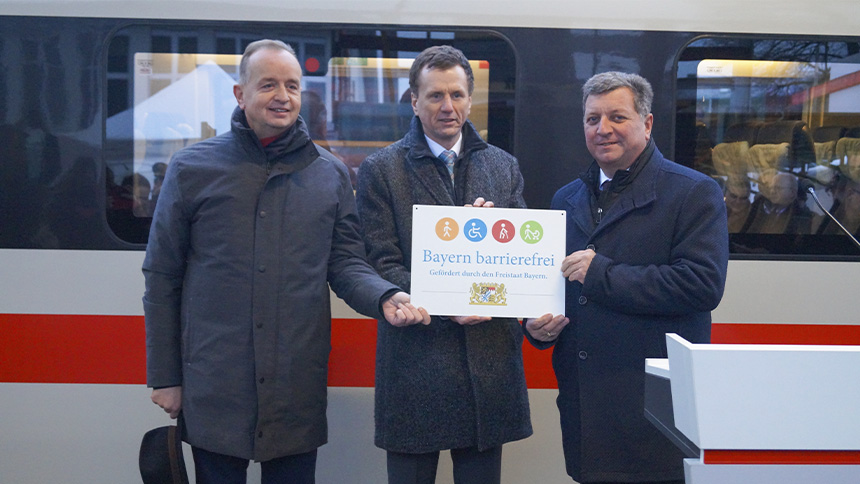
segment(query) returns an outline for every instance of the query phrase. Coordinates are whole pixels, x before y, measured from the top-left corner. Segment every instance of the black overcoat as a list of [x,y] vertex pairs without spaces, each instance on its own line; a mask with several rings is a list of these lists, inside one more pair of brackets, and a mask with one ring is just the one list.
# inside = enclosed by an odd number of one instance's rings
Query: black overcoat
[[683,479],[682,454],[644,418],[644,359],[666,357],[665,333],[677,333],[692,342],[710,342],[711,310],[717,306],[723,294],[728,260],[728,237],[725,208],[720,187],[709,177],[665,159],[655,147],[638,162],[643,164],[623,186],[618,186],[617,198],[596,225],[592,204],[596,203],[596,164],[582,177],[560,189],[553,198],[552,209],[567,210],[567,253],[592,247],[596,253],[583,283],[567,282],[566,314],[572,322],[561,333],[554,348],[553,363],[559,385],[559,406],[567,471],[574,479],[584,482],[633,482]]

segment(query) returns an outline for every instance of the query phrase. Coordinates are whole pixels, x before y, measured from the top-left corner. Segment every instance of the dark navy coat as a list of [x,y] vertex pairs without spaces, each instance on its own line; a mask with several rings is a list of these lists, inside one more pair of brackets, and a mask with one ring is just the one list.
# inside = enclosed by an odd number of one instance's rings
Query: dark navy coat
[[719,304],[724,290],[728,256],[728,237],[725,208],[719,185],[705,175],[669,161],[655,147],[642,155],[641,164],[623,186],[612,187],[616,199],[596,225],[593,208],[596,202],[597,164],[593,164],[588,174],[560,189],[553,198],[552,209],[567,210],[567,254],[591,247],[596,252],[583,283],[567,282],[566,314],[572,322],[561,333],[554,347],[553,364],[559,385],[558,407],[560,412],[567,471],[574,479],[584,482],[606,481],[629,482],[683,479],[682,454],[645,419],[643,398],[645,358],[666,357],[665,333],[677,333],[693,342],[710,342],[711,311]]
[[183,385],[182,406],[188,443],[210,451],[260,461],[311,451],[326,442],[327,363],[331,345],[330,287],[358,312],[379,318],[380,300],[397,289],[379,277],[366,261],[348,171],[341,162],[328,153],[319,151],[310,140],[301,117],[293,130],[264,149],[245,121],[244,113],[238,108],[233,116],[232,131],[177,152],[170,163],[156,209],[143,269],[146,279],[145,310],[147,357],[147,384],[152,387]]

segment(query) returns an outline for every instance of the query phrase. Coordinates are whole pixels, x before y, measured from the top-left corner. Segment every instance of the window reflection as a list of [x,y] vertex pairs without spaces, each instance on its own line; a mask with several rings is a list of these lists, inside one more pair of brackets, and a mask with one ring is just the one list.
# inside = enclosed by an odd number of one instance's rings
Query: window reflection
[[[110,116],[107,121],[108,146],[116,152],[109,162],[109,184],[117,188],[109,191],[109,210],[124,212],[112,217],[121,236],[132,233],[121,227],[133,222],[130,217],[152,217],[167,165],[175,152],[185,147],[229,130],[231,114],[236,106],[232,86],[237,82],[240,54],[187,54],[138,52],[134,54],[133,107]],[[349,169],[354,183],[361,163],[369,154],[402,138],[408,130],[413,113],[408,78],[412,58],[335,57],[330,59],[325,76],[304,76],[303,81],[302,106],[301,113],[315,142],[342,160]],[[475,82],[470,119],[484,138],[488,133],[489,61],[472,61]],[[146,235],[132,234],[133,241],[145,241]],[[132,145],[130,161],[122,152]]]
[[[512,150],[514,117],[515,56],[509,43],[496,34],[470,31],[402,31],[354,28],[336,29],[294,24],[285,29],[284,24],[245,24],[236,30],[189,28],[166,22],[162,25],[130,26],[116,33],[108,47],[105,138],[106,204],[108,222],[116,235],[129,242],[145,243],[167,164],[177,150],[230,130],[230,116],[236,105],[232,87],[238,79],[238,65],[246,45],[260,38],[277,38],[293,46],[303,67],[302,115],[315,142],[348,165],[353,178],[367,155],[402,138],[413,115],[407,75],[414,57],[426,47],[440,43],[458,44],[472,61],[475,82],[470,119],[483,136],[504,149]],[[492,120],[488,113],[493,105]]]
[[[678,133],[677,150],[681,155],[680,161],[714,177],[723,187],[734,252],[821,254],[834,249],[823,235],[836,236],[842,234],[808,195],[811,186],[826,207],[840,219],[845,218],[856,232],[860,208],[854,201],[851,189],[860,181],[860,46],[854,44],[781,40],[699,39],[682,52],[678,70]],[[772,235],[804,236],[800,238],[767,240]],[[687,127],[693,121],[696,129]]]

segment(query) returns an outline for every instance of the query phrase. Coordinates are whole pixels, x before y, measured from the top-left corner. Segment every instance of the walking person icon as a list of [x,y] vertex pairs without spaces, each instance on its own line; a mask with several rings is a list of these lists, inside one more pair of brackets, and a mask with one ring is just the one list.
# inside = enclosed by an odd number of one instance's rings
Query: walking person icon
[[447,217],[437,220],[435,227],[435,232],[438,238],[444,241],[451,241],[455,239],[459,232],[459,224],[454,219]]

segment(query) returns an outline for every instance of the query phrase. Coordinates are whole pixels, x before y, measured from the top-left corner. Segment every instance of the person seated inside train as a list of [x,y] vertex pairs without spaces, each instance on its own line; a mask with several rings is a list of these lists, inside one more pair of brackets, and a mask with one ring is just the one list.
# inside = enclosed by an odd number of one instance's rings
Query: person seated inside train
[[150,201],[151,184],[146,177],[138,173],[134,173],[124,178],[121,185],[127,195],[132,196],[132,213],[137,217],[151,217],[152,213]]
[[[108,205],[107,220],[114,231],[121,239],[134,243],[146,243],[152,216],[150,199],[151,184],[145,176],[135,172],[124,177],[118,186],[108,188]],[[113,180],[113,175],[108,172],[108,176]]]
[[851,179],[856,181],[860,181],[860,152],[847,153],[845,163],[844,170],[847,176]]
[[793,173],[769,171],[762,174],[760,180],[761,193],[755,197],[750,210],[750,216],[740,231],[743,233],[782,234],[810,234],[811,220],[811,213],[805,206],[805,195],[799,195],[799,185],[797,177]]
[[750,199],[751,191],[749,179],[730,176],[725,183],[724,196],[728,219],[728,227],[729,233],[739,233],[749,217],[752,204]]
[[[833,191],[834,201],[829,211],[848,231],[856,237],[860,237],[860,181],[855,180],[841,175],[840,179]],[[820,222],[815,231],[816,234],[843,234],[842,230],[830,218],[823,214],[819,219]]]

